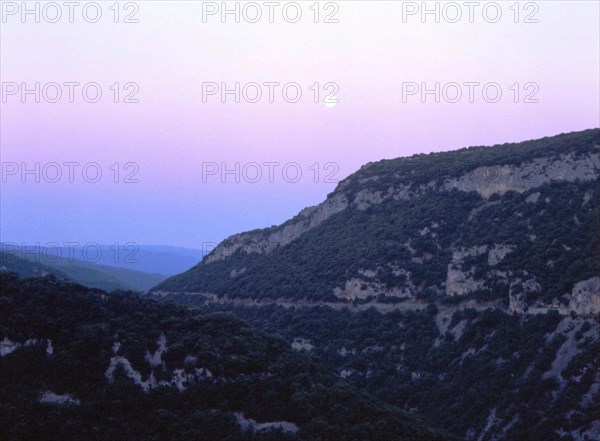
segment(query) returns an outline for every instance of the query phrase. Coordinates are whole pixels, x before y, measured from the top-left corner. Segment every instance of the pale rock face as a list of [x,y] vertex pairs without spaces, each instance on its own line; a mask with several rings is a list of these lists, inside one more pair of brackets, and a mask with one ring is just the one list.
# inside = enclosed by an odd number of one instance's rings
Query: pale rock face
[[311,341],[303,338],[295,338],[291,344],[292,349],[296,350],[297,351],[303,351],[301,350],[311,351],[315,348]]
[[469,248],[463,248],[453,251],[452,261],[448,266],[446,282],[446,294],[451,296],[468,294],[483,287],[484,280],[475,280],[473,277],[473,269],[465,270],[461,269],[462,262],[464,258],[480,255],[487,251],[487,245],[482,245]]
[[552,181],[561,181],[574,182],[578,180],[587,181],[598,179],[600,167],[600,154],[592,154],[583,158],[576,158],[572,153],[556,159],[550,158],[537,158],[532,161],[518,166],[500,165],[476,168],[471,172],[457,179],[451,179],[445,183],[444,188],[449,190],[453,188],[466,192],[475,191],[486,199],[495,194],[503,194],[509,191],[524,192],[530,189],[538,187]]
[[372,205],[377,205],[382,203],[385,198],[380,191],[372,192],[368,190],[360,190],[356,195],[354,201],[355,206],[360,210],[363,210],[367,208]]
[[[38,345],[43,342],[36,338],[26,340],[24,343],[13,342],[6,337],[0,342],[0,357],[5,356],[15,351],[20,348],[25,347],[25,348],[34,346]],[[47,339],[46,351],[47,355],[52,355],[53,349],[51,341]]]
[[[541,286],[536,280],[532,279],[523,280],[520,278],[516,278],[510,282],[509,303],[509,309],[511,312],[518,313],[533,312],[532,308],[529,308],[524,300],[527,293],[534,292],[538,292],[541,290]],[[513,292],[516,286],[520,286],[523,290],[518,295]]]
[[197,357],[189,355],[184,359],[184,364],[187,366],[195,366],[198,360],[197,361]]
[[243,432],[257,432],[267,430],[280,430],[287,433],[296,433],[299,431],[299,427],[295,424],[290,422],[284,421],[271,422],[263,423],[259,423],[252,419],[245,418],[242,412],[235,413],[236,420],[242,431]]
[[80,405],[80,400],[74,398],[69,394],[59,395],[54,393],[50,391],[45,391],[42,395],[39,400],[40,403],[52,404],[63,405],[76,405],[76,406]]
[[[505,256],[514,250],[514,246],[503,244],[494,244],[493,248],[486,245],[475,246],[470,248],[462,248],[454,250],[451,263],[448,266],[446,284],[446,294],[451,296],[468,294],[483,287],[485,280],[475,280],[473,276],[474,272],[473,268],[465,269],[462,268],[462,263],[465,258],[482,255],[487,253],[487,264],[490,266],[495,266],[505,258]],[[487,274],[497,277],[506,278],[506,273],[493,270]]]
[[376,271],[372,270],[362,270],[362,269],[357,272],[360,274],[360,275],[371,279],[376,277],[377,274]]
[[246,268],[244,267],[240,269],[234,269],[230,271],[229,277],[232,279],[242,274],[246,271]]
[[526,310],[527,306],[523,299],[523,296],[509,294],[509,310],[514,313],[524,313]]
[[241,249],[247,253],[253,253],[264,254],[269,253],[279,247],[289,243],[307,231],[315,227],[333,215],[342,211],[347,208],[348,202],[344,195],[335,195],[319,205],[305,209],[299,215],[300,219],[294,223],[285,226],[270,233],[256,232],[244,233],[232,236],[224,241],[211,252],[205,259],[205,263],[213,262],[222,260],[232,255],[237,251]]
[[486,252],[488,248],[487,245],[482,245],[480,246],[476,246],[469,248],[462,248],[453,250],[453,256],[452,258],[453,262],[461,262],[464,258],[469,257],[480,255]]
[[584,315],[599,314],[600,312],[600,277],[591,277],[593,278],[578,282],[574,287],[571,294],[571,299],[569,303],[569,309],[575,313]]
[[493,266],[497,265],[501,261],[503,260],[505,256],[514,250],[514,247],[507,245],[499,244],[495,244],[495,246],[489,250],[488,255],[488,265]]
[[337,353],[342,356],[344,357],[348,355],[352,355],[356,354],[356,350],[355,349],[351,349],[349,350],[344,347],[340,348],[342,349],[338,349]]
[[377,276],[377,272],[372,270],[359,270],[358,273],[364,278],[354,278],[347,280],[343,288],[337,287],[333,289],[333,294],[339,298],[348,300],[363,299],[384,295],[389,297],[408,298],[413,298],[413,292],[415,288],[410,279],[410,273],[402,268],[392,267],[393,274],[397,276],[405,275],[407,287],[394,287],[390,289],[383,284],[373,279]]
[[122,367],[127,377],[134,381],[134,383],[138,385],[146,392],[157,385],[153,373],[148,380],[142,381],[141,373],[133,368],[129,360],[124,357],[116,356],[111,358],[109,366],[104,375],[111,384],[114,380],[114,373],[119,365]]
[[353,371],[349,369],[345,369],[340,372],[340,377],[343,379],[345,379],[351,376],[353,372]]
[[113,347],[112,345],[112,350],[113,354],[117,354],[121,346],[121,343],[119,342],[114,342]]
[[539,192],[535,192],[526,198],[526,202],[529,203],[533,204],[537,203],[541,194]]
[[[522,281],[523,293],[509,295],[509,308],[511,312],[535,314],[544,314],[551,311],[556,311],[563,316],[570,312],[574,312],[580,315],[596,315],[600,314],[600,277],[592,277],[592,278],[576,283],[570,294],[570,300],[568,306],[561,306],[556,298],[552,305],[539,303],[527,306],[524,300],[524,294],[533,291],[539,291],[541,288],[539,284],[533,280]],[[522,284],[518,278],[511,286],[515,284]]]
[[7,355],[13,352],[20,347],[21,347],[21,344],[13,342],[12,341],[5,337],[0,343],[0,357]]
[[366,283],[368,282],[358,278],[354,278],[347,281],[343,289],[339,288],[335,288],[333,292],[337,297],[350,300],[359,299],[364,299],[370,296],[374,295],[372,286],[368,289],[362,290],[362,285],[367,286]]
[[414,187],[410,185],[401,184],[395,187],[389,187],[385,193],[381,191],[374,191],[367,189],[359,191],[354,198],[352,205],[360,210],[364,210],[373,205],[378,205],[387,200],[392,199],[397,201],[402,200],[407,200],[422,195],[429,190],[436,188],[435,180],[431,182]]
[[145,358],[153,368],[161,365],[163,365],[162,354],[167,351],[166,342],[166,336],[163,334],[161,334],[157,342],[159,348],[152,354],[148,351],[146,351]]
[[[357,192],[352,201],[348,201],[342,192],[345,184],[341,184],[336,192],[319,205],[302,210],[293,223],[277,228],[270,232],[260,231],[249,232],[231,236],[220,244],[203,260],[204,264],[226,259],[240,250],[246,253],[268,254],[279,247],[286,245],[332,216],[352,206],[357,209],[364,210],[373,205],[378,205],[389,199],[406,200],[433,190],[449,191],[455,189],[466,192],[476,191],[485,199],[494,194],[503,194],[509,191],[524,192],[541,186],[552,181],[565,181],[569,182],[594,180],[600,176],[600,154],[594,153],[581,157],[569,154],[554,158],[546,157],[536,158],[529,162],[516,166],[500,164],[488,167],[479,167],[458,178],[447,179],[439,188],[435,180],[417,187],[402,184],[383,190],[364,189]],[[541,195],[534,193],[528,197],[527,202],[536,203]],[[377,180],[378,176],[361,181]],[[239,272],[229,274],[234,278]]]
[[133,367],[131,363],[127,358],[120,356],[115,356],[111,358],[109,366],[105,372],[105,377],[109,383],[114,383],[114,374],[118,366],[121,366],[126,376],[130,379],[145,392],[147,392],[158,387],[175,387],[182,393],[189,385],[206,378],[213,378],[212,373],[206,368],[196,368],[193,373],[186,373],[184,369],[179,368],[172,371],[172,379],[157,381],[153,371],[146,380],[143,380],[140,372]]
[[[137,385],[145,392],[147,392],[158,387],[166,387],[177,388],[178,391],[183,392],[191,384],[213,376],[209,369],[203,367],[194,369],[194,373],[188,373],[182,368],[178,368],[171,371],[172,376],[170,380],[165,380],[157,381],[154,372],[154,368],[161,367],[163,371],[166,371],[166,366],[161,356],[168,350],[166,336],[162,332],[157,341],[158,348],[152,355],[147,349],[145,359],[153,369],[149,376],[144,380],[141,373],[136,369],[126,357],[117,355],[121,346],[121,342],[114,342],[112,349],[114,355],[111,359],[109,365],[104,375],[109,383],[113,383],[115,371],[120,366],[127,377]],[[183,363],[189,367],[197,365],[197,358],[189,355],[185,359]]]
[[456,265],[451,263],[448,267],[446,283],[446,294],[451,296],[468,294],[481,288],[485,285],[483,280],[475,280],[473,277],[473,272],[460,270]]

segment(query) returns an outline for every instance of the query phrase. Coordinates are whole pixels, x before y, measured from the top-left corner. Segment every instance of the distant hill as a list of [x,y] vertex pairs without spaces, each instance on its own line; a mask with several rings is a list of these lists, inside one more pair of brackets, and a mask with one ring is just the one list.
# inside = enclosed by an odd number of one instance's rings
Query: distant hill
[[[185,271],[195,265],[203,256],[203,251],[195,249],[160,245],[140,245],[135,243],[99,244],[94,243],[88,251],[93,257],[93,262],[86,258],[83,252],[82,246],[64,247],[53,248],[48,250],[51,257],[60,256],[66,259],[84,261],[95,264],[126,269],[140,272],[170,276]],[[16,250],[20,253],[18,257],[23,257],[23,252],[27,250],[36,250],[36,246],[29,244],[25,245],[5,242],[0,244],[2,251],[9,252]],[[100,251],[98,255],[94,254],[98,246]]]
[[102,249],[102,256],[97,263],[104,265],[151,273],[159,274],[167,276],[173,275],[187,270],[196,264],[203,256],[203,251],[195,249],[160,245],[119,244],[119,258],[115,259],[114,245],[101,245]]
[[68,279],[68,275],[65,273],[57,269],[36,262],[32,262],[28,260],[22,259],[10,253],[0,252],[0,271],[6,272],[7,271],[14,272],[25,278],[43,276],[49,274],[53,274],[60,279]]
[[191,257],[195,259],[201,258],[203,255],[203,251],[199,249],[180,247],[171,246],[165,245],[143,245],[139,248],[146,251],[152,252],[182,256]]
[[25,254],[29,259],[23,259],[14,254],[3,252],[0,255],[0,267],[5,271],[13,271],[24,277],[38,276],[51,273],[62,279],[69,279],[91,288],[98,288],[110,291],[115,289],[145,291],[163,280],[167,277],[159,274],[150,274],[128,269],[107,266],[63,257],[58,259],[53,257],[47,258],[38,254]]

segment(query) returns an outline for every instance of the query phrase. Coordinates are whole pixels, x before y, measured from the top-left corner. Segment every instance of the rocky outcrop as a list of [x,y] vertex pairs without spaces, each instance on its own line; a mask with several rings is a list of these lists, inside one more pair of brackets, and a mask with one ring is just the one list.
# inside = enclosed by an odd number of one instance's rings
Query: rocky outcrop
[[[562,297],[569,299],[567,304],[561,303],[557,298],[550,304],[540,303],[536,303],[529,305],[525,302],[525,296],[528,292],[541,290],[539,284],[533,280],[529,280],[522,283],[518,280],[512,283],[518,282],[522,287],[522,291],[518,294],[509,294],[509,308],[511,312],[517,313],[544,314],[553,311],[555,311],[562,315],[566,315],[572,312],[584,316],[600,315],[600,277],[593,277],[579,282],[574,285],[572,292]],[[511,291],[513,287],[511,284]]]
[[500,262],[510,253],[514,250],[513,246],[501,244],[497,244],[489,250],[488,255],[488,265],[493,266],[497,265]]
[[415,287],[410,278],[411,274],[404,269],[392,266],[392,271],[395,277],[401,276],[405,278],[405,286],[389,288],[383,283],[379,282],[377,278],[378,271],[383,269],[379,267],[377,271],[371,270],[359,270],[359,277],[352,278],[347,280],[343,288],[337,287],[333,290],[333,294],[340,299],[347,300],[365,299],[377,297],[381,295],[388,297],[393,297],[406,299],[410,299],[414,298]]
[[[473,267],[464,267],[463,261],[469,257],[482,256],[487,253],[487,264],[490,266],[495,266],[508,254],[513,251],[514,247],[509,245],[501,244],[496,244],[492,246],[483,245],[453,250],[452,260],[448,265],[446,281],[446,294],[451,296],[468,294],[483,288],[485,284],[485,279],[476,280],[474,277],[475,272]],[[505,278],[507,276],[503,272],[493,271],[489,275]]]
[[413,298],[410,288],[399,288],[395,287],[391,289],[386,288],[384,284],[377,282],[369,281],[358,278],[353,278],[345,282],[344,288],[335,288],[333,292],[338,298],[347,300],[364,299],[376,297],[383,295],[388,297],[407,298]]
[[344,195],[334,195],[321,204],[303,210],[291,221],[271,231],[263,230],[238,234],[227,239],[218,246],[205,258],[204,263],[208,263],[223,260],[240,250],[246,253],[268,254],[277,248],[286,245],[307,231],[317,226],[333,215],[342,211],[349,205]]
[[[435,189],[446,191],[454,189],[466,192],[475,191],[486,199],[495,194],[503,194],[509,191],[524,192],[551,182],[565,181],[569,182],[594,180],[600,176],[600,154],[590,154],[586,156],[576,156],[572,154],[564,154],[559,157],[553,158],[537,158],[529,162],[517,166],[502,164],[486,167],[479,167],[460,177],[446,179],[440,188],[433,181],[417,186],[403,184],[389,188],[385,191],[364,189],[356,193],[351,205],[360,210],[364,210],[373,205],[377,205],[389,199],[404,200],[419,196],[428,191]],[[528,198],[527,202],[536,203],[541,194],[535,192]]]
[[449,180],[444,184],[444,188],[449,190],[455,188],[464,192],[477,191],[483,198],[488,198],[494,194],[503,194],[509,191],[524,192],[531,189],[536,188],[553,181],[564,181],[569,182],[594,180],[598,178],[600,170],[600,154],[592,154],[582,157],[577,157],[572,154],[564,154],[557,158],[537,158],[532,161],[515,166],[509,165],[496,165],[488,167],[478,167],[471,172],[456,179]]
[[569,310],[581,315],[589,315],[600,314],[600,277],[592,277],[592,278],[579,282],[573,287],[569,304]]
[[[509,299],[509,310],[514,313],[527,313],[525,312],[535,313],[535,312],[539,306],[529,308],[525,300],[528,293],[537,292],[541,290],[540,284],[534,279],[524,279],[517,277],[510,282]],[[546,305],[543,308],[550,307]]]
[[451,262],[448,267],[446,282],[446,294],[450,296],[461,295],[465,295],[482,288],[484,284],[484,280],[476,280],[474,279],[472,270],[460,270],[457,265]]

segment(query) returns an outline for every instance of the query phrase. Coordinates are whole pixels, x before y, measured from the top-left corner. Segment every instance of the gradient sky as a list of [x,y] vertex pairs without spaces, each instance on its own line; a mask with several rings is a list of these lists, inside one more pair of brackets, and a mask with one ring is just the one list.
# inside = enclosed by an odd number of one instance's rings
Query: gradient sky
[[[58,183],[22,181],[19,175],[3,175],[0,204],[1,240],[27,243],[76,242],[159,244],[197,247],[222,240],[230,234],[280,223],[307,206],[316,204],[335,188],[335,183],[314,182],[311,165],[333,162],[339,169],[334,177],[342,179],[367,162],[419,153],[524,140],[600,126],[599,1],[538,2],[537,23],[522,23],[527,11],[521,9],[520,22],[515,24],[509,2],[501,2],[503,16],[498,23],[488,23],[477,9],[471,24],[466,17],[457,23],[422,22],[416,15],[403,24],[402,11],[407,2],[339,1],[338,23],[313,23],[309,6],[314,2],[302,2],[303,20],[290,24],[276,14],[274,23],[221,22],[217,16],[202,21],[202,2],[139,1],[138,23],[113,23],[108,7],[114,2],[101,2],[104,17],[97,23],[87,23],[76,11],[74,24],[63,18],[59,23],[21,21],[17,14],[0,23],[1,83],[96,82],[102,86],[103,98],[96,104],[87,103],[77,93],[73,104],[64,96],[59,103],[22,103],[19,96],[6,96],[1,105],[1,158],[4,171],[10,162],[27,165],[72,162],[101,164],[102,180],[92,185],[76,174],[73,184],[64,176]],[[276,102],[221,103],[217,96],[202,102],[202,83],[299,82],[305,95],[294,105],[276,95]],[[495,104],[484,101],[478,88],[474,102],[422,102],[417,95],[402,102],[402,83],[495,82],[502,86],[503,98]],[[285,182],[278,167],[273,184],[264,176],[258,183],[220,181],[219,175],[202,180],[203,162],[223,163],[299,163],[304,174],[298,183]],[[339,103],[332,107],[313,102],[309,87],[315,83],[337,83]],[[113,103],[110,84],[137,82],[139,104]],[[136,162],[138,183],[114,183],[110,165]],[[537,103],[514,103],[511,84],[537,83]]]

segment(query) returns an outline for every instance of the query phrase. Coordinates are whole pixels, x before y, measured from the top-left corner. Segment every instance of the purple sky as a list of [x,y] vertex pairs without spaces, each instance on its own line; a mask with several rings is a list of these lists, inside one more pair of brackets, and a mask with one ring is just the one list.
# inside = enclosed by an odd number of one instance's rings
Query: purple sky
[[[202,2],[141,2],[136,16],[138,23],[114,23],[109,2],[101,2],[103,15],[98,23],[88,23],[76,11],[73,24],[64,18],[57,23],[22,21],[20,15],[6,15],[0,26],[2,99],[1,110],[2,183],[0,204],[1,240],[21,242],[134,242],[199,247],[238,232],[282,222],[306,206],[317,204],[336,186],[322,181],[332,171],[339,180],[369,161],[467,146],[511,142],[599,126],[599,3],[594,1],[536,2],[538,11],[522,2],[517,24],[510,2],[500,2],[503,16],[497,23],[488,22],[478,9],[471,24],[465,17],[457,23],[421,21],[418,15],[402,18],[409,2],[338,1],[337,23],[314,23],[310,2],[301,2],[303,17],[298,23],[288,23],[276,12],[274,22],[223,22],[215,15],[202,22]],[[260,102],[222,103],[218,94],[202,99],[203,83],[299,83],[304,94],[298,103],[286,103],[277,87],[274,104],[269,102],[265,85]],[[75,90],[75,102],[70,104],[66,85],[59,103],[33,102],[33,94],[23,104],[19,92],[10,96],[11,82],[33,88],[35,83],[96,82],[102,87],[102,98],[94,105],[83,100],[80,87]],[[419,93],[403,97],[403,83],[426,83],[430,88],[437,82],[462,84],[463,98],[455,104],[429,94],[424,104]],[[496,103],[486,102],[478,85],[472,103],[465,82],[498,83],[503,97]],[[240,165],[240,184],[229,174],[223,184],[219,173],[203,178],[203,163]],[[123,90],[124,83],[137,83],[136,103],[115,103],[111,84],[120,83],[119,102],[134,88]],[[83,164],[96,162],[104,174],[98,183],[85,182],[81,173]],[[243,182],[242,167],[257,162],[264,173],[258,183]],[[324,104],[324,84],[336,83],[338,104]],[[23,162],[31,170],[40,165],[40,183],[34,183],[35,172],[23,182],[20,174]],[[293,167],[282,177],[283,164],[298,163],[303,177],[293,184]],[[56,183],[51,183],[54,173],[51,162],[59,163],[64,176]],[[64,162],[78,162],[72,184]],[[279,163],[270,183],[266,161]],[[319,103],[313,102],[312,84],[320,83]],[[122,182],[137,166],[136,183]],[[333,10],[321,3],[320,21]],[[119,184],[114,182],[113,163],[119,163]],[[455,98],[455,87],[446,86],[447,100]],[[247,177],[254,178],[256,168],[246,166]],[[519,102],[515,103],[514,83],[519,83]],[[531,13],[538,23],[522,22]],[[523,102],[533,92],[537,103]],[[47,96],[51,101],[55,91],[48,85]],[[315,162],[321,170],[314,183]],[[246,89],[251,100],[255,89]],[[120,11],[121,22],[128,11]]]

